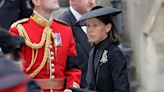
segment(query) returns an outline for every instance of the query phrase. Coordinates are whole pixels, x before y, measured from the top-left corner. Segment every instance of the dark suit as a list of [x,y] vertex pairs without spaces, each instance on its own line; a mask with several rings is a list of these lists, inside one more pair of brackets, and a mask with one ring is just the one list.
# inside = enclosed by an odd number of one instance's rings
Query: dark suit
[[86,82],[85,78],[86,80],[86,75],[88,64],[89,53],[91,49],[91,47],[88,41],[87,37],[85,33],[81,28],[82,27],[77,27],[74,25],[76,21],[75,17],[74,16],[70,10],[70,9],[66,11],[58,18],[63,21],[64,21],[70,25],[72,27],[73,33],[75,39],[76,45],[76,49],[78,54],[79,62],[80,67],[82,71],[82,73],[81,86],[80,84],[81,88],[85,88],[87,85],[86,86]]
[[[88,85],[87,89],[91,90],[95,90],[99,92],[129,92],[128,74],[127,71],[127,64],[123,55],[119,48],[114,44],[109,42],[108,38],[107,40],[106,38],[105,40],[101,42],[92,49],[90,54],[89,61],[87,76],[86,78]],[[102,63],[102,58],[107,59],[106,62]],[[106,52],[108,53],[105,53]],[[105,57],[106,56],[108,57]]]
[[11,24],[19,19],[30,17],[30,14],[31,16],[33,10],[28,7],[27,2],[27,0],[0,0],[0,27],[7,29],[9,29]]

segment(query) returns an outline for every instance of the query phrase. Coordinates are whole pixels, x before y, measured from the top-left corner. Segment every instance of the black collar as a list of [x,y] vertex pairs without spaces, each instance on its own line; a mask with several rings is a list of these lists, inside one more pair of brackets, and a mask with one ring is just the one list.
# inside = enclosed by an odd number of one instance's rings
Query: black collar
[[107,44],[111,43],[107,37],[106,39],[105,39],[99,43],[98,44],[94,44],[95,49],[98,49],[103,47]]

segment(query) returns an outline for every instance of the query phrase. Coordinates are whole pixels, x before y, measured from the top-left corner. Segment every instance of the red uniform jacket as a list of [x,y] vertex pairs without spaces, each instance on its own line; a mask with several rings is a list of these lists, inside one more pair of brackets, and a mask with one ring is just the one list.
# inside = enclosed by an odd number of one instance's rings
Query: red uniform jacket
[[[22,49],[21,54],[25,62],[25,72],[29,75],[33,77],[35,79],[54,79],[56,80],[65,79],[65,81],[64,88],[54,89],[53,88],[53,92],[61,92],[66,88],[70,87],[71,86],[78,86],[76,85],[80,83],[81,72],[77,66],[78,60],[76,57],[77,55],[75,47],[75,43],[72,34],[71,28],[67,25],[57,20],[53,20],[50,25],[49,27],[52,29],[52,33],[56,34],[55,36],[56,38],[51,37],[50,41],[50,45],[48,45],[48,56],[46,62],[47,63],[43,63],[43,58],[45,54],[45,47],[46,42],[44,40],[44,45],[42,46],[38,49],[37,50],[29,46],[28,42],[26,42],[26,46]],[[30,40],[32,44],[37,44],[41,42],[42,38],[43,35],[47,33],[43,32],[47,30],[44,30],[47,23],[45,19],[36,14],[34,14],[31,18],[16,22],[10,29],[10,32],[15,35],[20,35],[20,32],[23,26],[26,36],[24,36],[25,40],[29,39]],[[48,83],[42,83],[43,86],[52,86],[51,84],[47,85],[46,84]],[[38,73],[34,73],[40,66],[40,69]],[[49,88],[47,91],[47,89],[43,91],[46,92],[50,92]],[[32,59],[35,63],[31,64],[32,61]],[[21,24],[21,28],[17,26]],[[57,44],[58,41],[58,46],[54,46]],[[30,64],[31,66],[29,69]]]

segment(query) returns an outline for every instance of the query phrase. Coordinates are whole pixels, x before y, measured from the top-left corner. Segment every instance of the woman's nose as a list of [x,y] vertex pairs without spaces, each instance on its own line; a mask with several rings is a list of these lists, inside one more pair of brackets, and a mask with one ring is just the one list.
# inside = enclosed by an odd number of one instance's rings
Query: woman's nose
[[89,0],[89,4],[93,6],[95,6],[96,3],[95,0]]
[[88,34],[89,33],[92,32],[92,28],[90,27],[88,28],[87,29]]

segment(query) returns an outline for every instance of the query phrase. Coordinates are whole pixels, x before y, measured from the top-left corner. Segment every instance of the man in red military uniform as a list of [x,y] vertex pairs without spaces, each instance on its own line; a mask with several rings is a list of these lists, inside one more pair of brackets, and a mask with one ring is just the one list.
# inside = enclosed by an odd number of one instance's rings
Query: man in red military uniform
[[66,24],[60,21],[52,19],[51,15],[53,11],[59,8],[58,0],[31,0],[33,5],[34,5],[34,10],[33,15],[29,18],[18,21],[11,26],[10,31],[13,35],[20,35],[24,37],[26,46],[22,49],[21,54],[23,58],[25,61],[25,72],[29,75],[34,78],[38,85],[42,88],[43,92],[63,92],[64,89],[65,91],[66,92],[70,92],[70,90],[67,90],[70,86],[79,87],[80,80],[81,76],[81,72],[78,67],[77,60],[77,55],[75,47],[75,43],[72,34],[71,28]]

